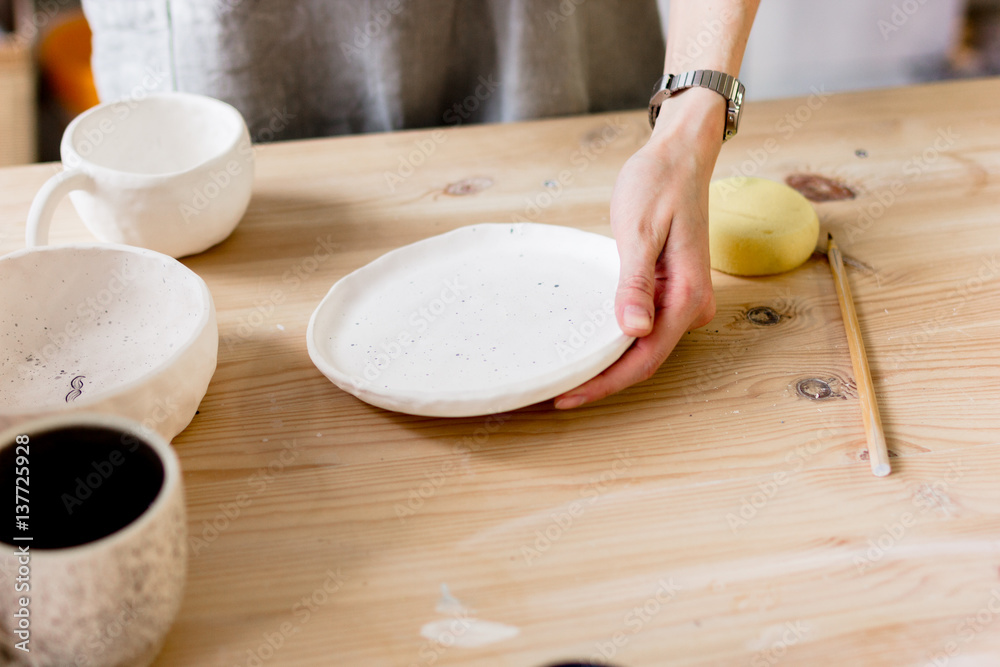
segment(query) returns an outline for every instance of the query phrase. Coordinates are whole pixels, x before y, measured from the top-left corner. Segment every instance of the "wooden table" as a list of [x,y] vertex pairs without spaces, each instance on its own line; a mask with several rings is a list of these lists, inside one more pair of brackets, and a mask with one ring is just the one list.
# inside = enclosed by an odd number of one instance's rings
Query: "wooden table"
[[[217,302],[221,338],[218,370],[193,424],[174,441],[185,471],[191,540],[190,570],[184,606],[156,665],[540,665],[597,657],[618,665],[996,665],[1000,657],[1000,118],[991,102],[1000,99],[1000,80],[990,80],[749,104],[741,134],[723,149],[716,176],[820,174],[848,186],[857,198],[817,203],[824,234],[831,229],[854,265],[850,273],[895,468],[888,479],[871,475],[847,346],[828,265],[819,254],[791,274],[753,280],[715,274],[719,313],[711,324],[687,335],[654,378],[591,407],[564,413],[543,404],[489,418],[433,419],[390,413],[362,403],[331,385],[311,364],[304,345],[308,316],[335,280],[393,248],[470,223],[522,219],[608,232],[608,201],[617,170],[648,134],[644,112],[260,146],[256,190],[247,216],[228,242],[185,263],[205,278]],[[18,249],[31,197],[56,166],[0,169],[0,250]],[[54,220],[54,243],[91,238],[66,202]]]

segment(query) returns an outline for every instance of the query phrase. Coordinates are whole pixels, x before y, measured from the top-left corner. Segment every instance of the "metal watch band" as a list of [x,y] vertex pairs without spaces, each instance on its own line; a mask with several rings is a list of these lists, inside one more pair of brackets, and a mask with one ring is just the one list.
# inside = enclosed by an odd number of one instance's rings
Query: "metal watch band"
[[713,90],[723,96],[727,102],[726,124],[723,139],[723,143],[736,134],[738,126],[745,88],[739,80],[729,74],[712,70],[692,70],[678,75],[668,74],[660,78],[654,87],[649,106],[649,126],[654,127],[662,103],[671,95],[691,87],[703,87]]

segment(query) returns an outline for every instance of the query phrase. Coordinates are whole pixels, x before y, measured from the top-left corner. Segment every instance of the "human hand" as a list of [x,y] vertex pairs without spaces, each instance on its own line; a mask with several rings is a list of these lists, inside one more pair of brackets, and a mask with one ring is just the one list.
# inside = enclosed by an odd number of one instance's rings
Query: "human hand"
[[710,274],[708,231],[708,186],[721,143],[724,123],[723,99],[714,91],[691,89],[664,104],[649,142],[628,160],[619,174],[611,200],[611,227],[617,242],[621,265],[615,304],[616,320],[624,333],[638,338],[622,357],[596,377],[554,399],[556,408],[567,409],[600,399],[653,376],[686,331],[707,324],[715,315],[715,303]]

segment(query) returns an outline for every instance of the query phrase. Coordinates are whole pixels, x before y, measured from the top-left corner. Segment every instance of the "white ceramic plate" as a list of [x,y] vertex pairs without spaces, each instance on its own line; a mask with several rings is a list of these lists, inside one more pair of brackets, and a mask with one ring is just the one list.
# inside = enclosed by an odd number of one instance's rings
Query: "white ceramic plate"
[[620,331],[612,309],[620,264],[613,239],[569,228],[523,222],[519,224],[482,224],[466,227],[392,251],[336,282],[313,314],[306,334],[310,357],[322,373],[342,389],[373,405],[410,414],[455,417],[498,413],[550,399],[590,379],[615,361],[634,340]]
[[103,412],[130,418],[170,440],[190,423],[215,371],[218,351],[218,330],[212,296],[203,280],[177,260],[150,250],[115,244],[75,244],[62,246],[44,246],[17,251],[0,258],[0,289],[5,307],[0,312],[0,426],[5,427],[40,416],[73,411]]

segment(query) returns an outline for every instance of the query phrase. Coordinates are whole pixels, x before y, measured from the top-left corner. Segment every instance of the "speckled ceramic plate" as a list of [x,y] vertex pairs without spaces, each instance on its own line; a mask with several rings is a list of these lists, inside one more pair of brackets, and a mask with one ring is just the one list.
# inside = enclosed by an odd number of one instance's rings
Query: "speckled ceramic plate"
[[338,387],[373,405],[410,414],[454,417],[498,413],[555,397],[601,372],[626,350],[633,339],[620,332],[612,308],[620,265],[614,241],[608,237],[563,227],[525,223],[521,224],[483,224],[466,227],[392,251],[335,283],[312,316],[307,333],[308,353],[318,368]]
[[0,257],[0,291],[5,305],[0,313],[0,426],[8,426],[42,415],[81,410],[127,417],[171,439],[191,421],[217,365],[218,331],[212,297],[203,280],[174,258],[149,250],[116,244],[75,244],[30,248]]

